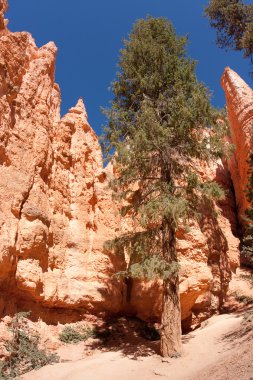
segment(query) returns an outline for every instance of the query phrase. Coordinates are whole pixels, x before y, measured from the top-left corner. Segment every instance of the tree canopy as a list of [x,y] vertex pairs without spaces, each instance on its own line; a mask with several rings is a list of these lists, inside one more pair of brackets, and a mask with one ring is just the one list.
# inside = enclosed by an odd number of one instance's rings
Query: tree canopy
[[227,48],[242,51],[245,58],[250,58],[253,64],[253,4],[246,4],[240,0],[211,0],[205,10],[205,12],[210,21],[211,26],[217,30],[217,44],[222,48]]

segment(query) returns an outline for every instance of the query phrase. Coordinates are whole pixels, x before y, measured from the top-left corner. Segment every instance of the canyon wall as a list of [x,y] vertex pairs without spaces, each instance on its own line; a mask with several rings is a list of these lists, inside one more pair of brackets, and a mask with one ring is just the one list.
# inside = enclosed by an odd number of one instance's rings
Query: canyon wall
[[117,312],[122,308],[122,286],[111,274],[121,269],[120,261],[117,257],[103,251],[103,241],[115,236],[120,224],[110,191],[104,191],[106,174],[103,170],[102,155],[97,136],[88,124],[86,111],[82,99],[60,120],[60,93],[58,85],[54,83],[55,58],[57,50],[52,42],[38,49],[29,33],[12,33],[4,28],[0,33],[0,200],[0,276],[1,298],[0,305],[1,313],[8,313],[14,309],[40,307],[82,309],[92,312],[106,311]]
[[[38,49],[29,33],[13,33],[8,30],[3,15],[7,8],[7,1],[0,0],[0,243],[0,312],[2,316],[21,310],[32,310],[35,319],[39,317],[50,323],[61,322],[80,319],[86,313],[102,315],[126,312],[147,319],[159,319],[161,311],[161,284],[136,281],[130,284],[116,278],[114,274],[126,267],[125,258],[105,249],[103,244],[121,233],[130,222],[121,219],[108,185],[113,172],[113,166],[103,167],[101,148],[96,135],[88,123],[85,107],[81,99],[64,117],[60,118],[60,90],[54,79],[56,48],[52,42]],[[180,287],[183,323],[186,327],[195,326],[201,321],[219,310],[223,303],[232,273],[238,265],[239,256],[237,232],[237,218],[230,173],[221,161],[208,165],[204,163],[198,164],[201,175],[218,181],[226,191],[226,199],[210,209],[203,204],[200,221],[191,223],[189,233],[182,228],[178,232],[178,250],[181,264],[180,277]]]

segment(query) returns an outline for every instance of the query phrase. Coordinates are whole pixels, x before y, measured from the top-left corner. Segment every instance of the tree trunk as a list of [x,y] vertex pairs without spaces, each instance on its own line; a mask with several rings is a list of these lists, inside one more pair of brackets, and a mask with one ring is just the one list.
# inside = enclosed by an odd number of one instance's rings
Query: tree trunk
[[[163,357],[172,357],[180,354],[181,348],[181,314],[179,290],[179,281],[178,270],[169,277],[170,278],[164,280],[163,289],[163,304],[161,324],[161,353]],[[176,232],[173,226],[173,221],[164,220],[162,225],[163,243],[163,258],[170,263],[177,262],[176,245]]]

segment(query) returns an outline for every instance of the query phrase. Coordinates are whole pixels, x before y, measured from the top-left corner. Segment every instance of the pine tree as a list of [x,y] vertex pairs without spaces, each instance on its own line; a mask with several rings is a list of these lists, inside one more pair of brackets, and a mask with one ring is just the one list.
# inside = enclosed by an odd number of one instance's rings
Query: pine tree
[[253,5],[247,4],[240,0],[211,0],[205,10],[205,12],[210,21],[211,26],[217,30],[217,44],[222,48],[228,48],[239,51],[243,51],[244,57],[247,58],[251,58],[251,63],[253,63]]
[[114,160],[118,177],[112,181],[112,186],[124,205],[122,215],[129,213],[136,219],[138,228],[131,233],[119,236],[111,245],[116,249],[124,248],[130,256],[130,263],[124,275],[129,278],[153,279],[158,278],[163,279],[163,303],[161,335],[161,352],[163,356],[174,356],[181,350],[181,321],[179,292],[178,261],[176,247],[176,233],[179,221],[183,218],[196,216],[197,205],[201,195],[208,199],[221,197],[223,193],[217,184],[212,182],[202,183],[196,169],[196,159],[207,161],[213,158],[221,157],[223,148],[222,135],[226,133],[224,124],[216,122],[217,114],[210,105],[209,94],[205,86],[197,81],[195,73],[195,62],[186,56],[187,38],[178,37],[171,23],[165,19],[149,17],[145,20],[139,20],[135,25],[121,52],[117,79],[111,84],[114,96],[110,109],[105,110],[109,122],[105,129],[104,140],[108,159],[115,151]]

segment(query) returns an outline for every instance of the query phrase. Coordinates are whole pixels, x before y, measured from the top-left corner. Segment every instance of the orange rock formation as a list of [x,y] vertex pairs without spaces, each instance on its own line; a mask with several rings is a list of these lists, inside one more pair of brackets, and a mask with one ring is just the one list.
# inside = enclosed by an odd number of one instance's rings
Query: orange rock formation
[[[0,314],[5,315],[20,310],[32,310],[34,314],[49,322],[81,319],[83,313],[114,313],[126,311],[146,319],[159,317],[161,312],[161,289],[159,283],[133,282],[128,289],[124,281],[118,280],[112,275],[127,266],[123,258],[105,250],[104,242],[115,237],[127,221],[121,220],[108,186],[108,179],[113,175],[111,166],[103,169],[101,149],[96,135],[88,123],[86,111],[82,99],[61,120],[59,111],[60,103],[60,93],[58,85],[54,81],[56,46],[51,42],[38,49],[29,33],[12,33],[7,30],[3,15],[7,8],[7,1],[0,0],[0,217]],[[219,310],[226,294],[232,271],[237,268],[239,255],[238,247],[239,241],[234,235],[236,231],[236,216],[229,172],[221,162],[208,166],[203,162],[199,168],[203,177],[207,175],[221,183],[227,191],[227,199],[216,206],[218,218],[204,204],[200,222],[192,222],[190,232],[186,234],[182,229],[178,233],[178,247],[181,264],[181,283],[182,319],[187,327],[193,326]]]
[[231,129],[231,140],[235,148],[234,153],[229,163],[229,167],[234,185],[237,205],[240,217],[242,217],[248,206],[245,191],[248,181],[248,169],[249,169],[247,161],[249,152],[253,149],[252,142],[253,118],[253,90],[241,79],[239,75],[229,68],[226,68],[222,77],[221,83],[225,92],[227,104],[229,120]]
[[[52,308],[66,308],[116,312],[121,309],[122,292],[121,285],[112,277],[113,273],[121,268],[118,258],[103,252],[103,241],[114,236],[119,227],[119,222],[109,190],[104,191],[106,174],[103,170],[101,149],[96,135],[87,122],[87,116],[82,99],[61,120],[59,111],[60,103],[60,89],[54,82],[54,70],[56,51],[55,45],[51,42],[38,49],[29,33],[12,33],[5,29],[0,36],[0,124],[0,255],[1,313],[10,311],[16,307],[20,309],[24,303],[27,307],[34,308],[31,302]],[[7,5],[1,1],[0,9],[5,10]]]

